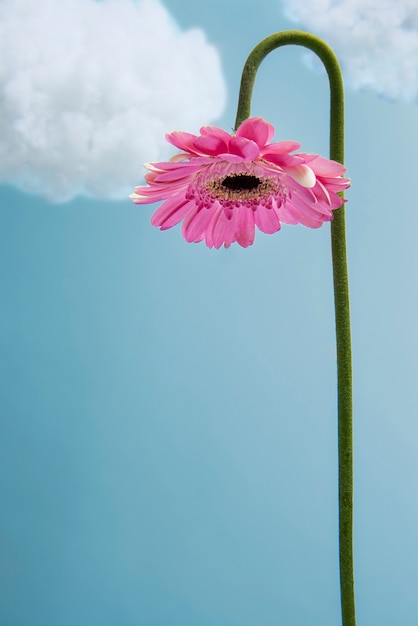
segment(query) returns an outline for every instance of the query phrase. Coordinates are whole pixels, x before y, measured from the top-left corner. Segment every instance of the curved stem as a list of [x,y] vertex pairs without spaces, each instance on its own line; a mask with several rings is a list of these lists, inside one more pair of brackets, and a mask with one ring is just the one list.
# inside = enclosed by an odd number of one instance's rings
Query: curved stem
[[[333,273],[337,354],[338,406],[338,455],[339,477],[339,549],[342,622],[343,626],[355,626],[356,620],[355,611],[353,554],[353,465],[352,422],[352,367],[349,294],[345,225],[345,211],[344,205],[334,212],[334,218],[331,224],[331,237]],[[279,47],[290,44],[303,46],[315,52],[323,62],[329,77],[330,89],[330,159],[344,163],[344,92],[342,76],[338,61],[332,49],[318,37],[302,31],[291,30],[274,34],[261,41],[250,54],[243,68],[236,122],[236,128],[250,116],[251,98],[257,70],[263,60],[270,52]]]

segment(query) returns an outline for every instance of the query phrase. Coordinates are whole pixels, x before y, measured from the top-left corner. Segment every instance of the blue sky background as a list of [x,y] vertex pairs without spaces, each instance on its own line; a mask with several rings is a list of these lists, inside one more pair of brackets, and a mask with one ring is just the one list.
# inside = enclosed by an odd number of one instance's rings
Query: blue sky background
[[[275,236],[258,233],[253,247],[216,251],[183,242],[178,228],[162,233],[149,224],[154,207],[82,197],[57,205],[6,184],[0,187],[1,217],[1,438],[1,545],[0,623],[5,626],[256,626],[339,624],[335,350],[329,231],[286,226]],[[418,106],[347,89],[346,164],[354,186],[348,191],[347,219],[352,305],[355,393],[355,549],[358,622],[363,626],[417,626],[416,583],[418,579],[417,422],[418,384],[417,212],[415,196],[418,132]],[[328,88],[326,78],[303,64],[300,49],[289,47],[271,54],[260,70],[251,111],[275,124],[277,138],[301,141],[304,151],[328,154]],[[226,108],[217,123],[228,130],[233,127],[240,74],[248,53],[262,37],[294,26],[278,3],[266,0],[235,3],[164,1],[181,30],[199,26],[219,51],[228,88]],[[142,183],[143,170],[139,166],[136,184]]]

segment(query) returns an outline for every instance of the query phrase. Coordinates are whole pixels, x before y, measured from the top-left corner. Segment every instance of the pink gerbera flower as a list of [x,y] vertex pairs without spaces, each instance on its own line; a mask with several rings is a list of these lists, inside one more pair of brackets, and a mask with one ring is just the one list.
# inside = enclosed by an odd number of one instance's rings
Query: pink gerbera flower
[[209,126],[201,128],[199,136],[185,132],[173,132],[166,135],[167,140],[182,151],[167,162],[148,163],[144,166],[150,171],[145,176],[148,186],[138,186],[130,197],[138,205],[164,200],[152,217],[152,224],[165,231],[183,220],[182,233],[187,242],[205,241],[208,247],[229,247],[234,241],[245,248],[253,243],[256,225],[263,233],[273,233],[281,229],[281,222],[291,224],[299,223],[315,229],[333,218],[333,211],[341,206],[343,201],[337,193],[350,186],[349,179],[341,177],[346,172],[343,165],[314,154],[289,154],[300,148],[300,144],[293,141],[270,142],[274,134],[274,127],[262,118],[254,117],[244,121],[233,136],[218,127]]

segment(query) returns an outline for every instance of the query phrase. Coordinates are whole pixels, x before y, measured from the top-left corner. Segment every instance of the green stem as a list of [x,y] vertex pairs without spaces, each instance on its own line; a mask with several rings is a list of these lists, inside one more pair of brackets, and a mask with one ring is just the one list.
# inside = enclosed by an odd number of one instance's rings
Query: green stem
[[[331,224],[331,237],[334,289],[337,356],[338,404],[338,455],[339,477],[339,553],[342,620],[343,626],[356,626],[355,610],[353,553],[353,476],[352,411],[352,367],[349,294],[345,225],[345,210],[343,206],[334,212],[334,218]],[[344,92],[342,76],[338,61],[332,49],[323,41],[314,35],[301,31],[293,30],[275,33],[261,41],[250,54],[243,69],[235,129],[250,116],[251,100],[257,70],[263,60],[270,52],[279,47],[290,44],[303,46],[315,52],[322,61],[328,74],[330,86],[330,159],[344,163]]]

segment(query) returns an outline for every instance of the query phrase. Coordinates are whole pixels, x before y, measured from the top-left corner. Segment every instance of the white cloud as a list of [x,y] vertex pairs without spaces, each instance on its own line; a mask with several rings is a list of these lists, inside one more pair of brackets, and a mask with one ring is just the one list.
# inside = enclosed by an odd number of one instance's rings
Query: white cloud
[[341,63],[347,83],[356,89],[369,88],[388,98],[409,101],[418,101],[418,7],[417,0],[282,0],[287,14],[307,29],[326,40],[333,48]]
[[226,91],[218,54],[199,29],[182,32],[158,0],[103,0],[0,0],[0,182],[12,183],[23,189],[57,202],[68,200],[81,193],[104,198],[120,198],[132,191],[132,185],[142,183],[144,161],[163,159],[170,153],[163,138],[166,132],[177,129],[192,130],[217,118],[223,110]]

